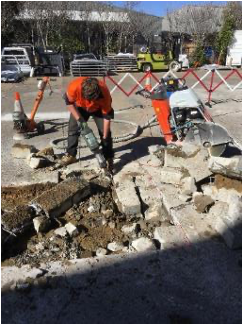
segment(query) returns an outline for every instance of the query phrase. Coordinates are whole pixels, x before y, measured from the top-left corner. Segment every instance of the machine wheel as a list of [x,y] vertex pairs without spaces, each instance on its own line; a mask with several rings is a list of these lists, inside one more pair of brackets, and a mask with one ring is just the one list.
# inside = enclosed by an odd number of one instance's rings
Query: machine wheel
[[142,65],[142,71],[144,72],[148,72],[152,70],[151,64],[146,63]]
[[43,122],[39,122],[41,123],[38,123],[36,127],[37,129],[38,134],[44,134],[45,131],[45,127]]
[[172,70],[174,72],[178,72],[181,68],[180,64],[176,61],[172,61],[169,65],[169,70]]

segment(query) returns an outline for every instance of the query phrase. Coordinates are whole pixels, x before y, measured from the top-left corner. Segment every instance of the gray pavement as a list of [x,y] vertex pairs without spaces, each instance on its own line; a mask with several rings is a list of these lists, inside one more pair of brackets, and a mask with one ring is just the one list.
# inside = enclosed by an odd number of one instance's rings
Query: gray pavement
[[[33,105],[37,92],[37,84],[38,82],[36,78],[29,78],[24,83],[14,84],[2,84],[1,112],[2,124],[1,134],[2,180],[2,185],[10,185],[16,183],[21,183],[24,179],[29,177],[29,167],[23,161],[13,160],[10,153],[13,144],[12,135],[12,126],[11,116],[14,105],[14,93],[19,90],[25,112],[29,115]],[[71,77],[63,77],[51,82],[53,93],[50,97],[47,90],[36,115],[36,122],[41,120],[45,122],[46,131],[44,135],[31,137],[23,142],[34,145],[39,149],[43,148],[49,145],[50,141],[56,138],[66,136],[67,132],[67,128],[68,114],[62,96]],[[228,102],[220,103],[213,106],[209,110],[216,122],[220,123],[225,126],[237,143],[242,144],[242,134],[241,130],[242,112],[242,103],[233,100],[242,99],[242,85],[232,93],[225,85],[221,85],[213,94],[212,98],[216,100],[229,100]],[[130,121],[142,125],[152,117],[153,113],[153,109],[149,100],[132,94],[128,97],[123,94],[118,88],[112,94],[115,113],[115,119]],[[158,126],[146,129],[140,137],[132,140],[133,151],[147,151],[147,141],[150,145],[159,143],[163,143]],[[128,134],[134,130],[134,126],[123,123],[114,123],[112,128],[114,137],[118,137],[125,134]],[[208,94],[201,85],[197,85],[194,89],[203,101],[206,102]],[[133,78],[127,77],[122,85],[127,92],[135,86]],[[240,81],[237,75],[233,75],[229,81],[231,85],[235,86]],[[115,147],[119,152],[123,146],[127,148],[128,142],[115,144]],[[191,75],[188,79],[187,84],[193,84],[197,80]],[[134,76],[139,81],[142,77],[142,73],[135,73]],[[108,80],[107,84],[111,90],[115,86]],[[113,77],[117,83],[122,77],[122,75]],[[219,71],[223,76],[227,75],[229,71]],[[199,76],[203,75],[205,71],[197,71]],[[209,79],[204,81],[207,87],[209,86]],[[88,152],[82,151],[82,155],[89,155]],[[155,74],[158,78],[165,74]],[[220,80],[215,78],[215,86]],[[144,108],[135,108],[141,104]],[[176,74],[181,77],[184,72]],[[152,85],[156,84],[153,79]],[[122,108],[122,112],[118,111]],[[126,108],[133,108],[124,110]]]

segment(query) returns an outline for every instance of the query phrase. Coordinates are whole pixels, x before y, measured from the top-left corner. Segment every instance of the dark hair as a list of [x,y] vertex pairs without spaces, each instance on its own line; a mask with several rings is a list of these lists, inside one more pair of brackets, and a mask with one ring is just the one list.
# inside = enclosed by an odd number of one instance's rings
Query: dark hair
[[94,100],[98,98],[100,94],[101,91],[99,86],[98,81],[96,78],[88,78],[84,80],[82,84],[82,96],[86,99],[90,100]]

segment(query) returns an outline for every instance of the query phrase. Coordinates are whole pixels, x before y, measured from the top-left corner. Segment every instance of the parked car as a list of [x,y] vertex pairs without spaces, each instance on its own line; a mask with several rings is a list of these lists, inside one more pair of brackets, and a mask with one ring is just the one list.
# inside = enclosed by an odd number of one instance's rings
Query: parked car
[[13,65],[2,64],[1,67],[1,82],[19,82],[23,79],[24,75],[19,66]]
[[30,75],[32,67],[34,66],[34,57],[29,48],[21,47],[15,46],[17,47],[4,47],[2,51],[1,60],[1,62],[6,64],[9,65],[14,65],[20,67],[21,71],[26,75]]
[[100,76],[107,75],[110,69],[108,63],[104,61],[100,60],[98,60],[96,56],[91,53],[87,53],[89,54],[76,54],[74,55],[74,59],[70,64],[70,71],[72,76]]

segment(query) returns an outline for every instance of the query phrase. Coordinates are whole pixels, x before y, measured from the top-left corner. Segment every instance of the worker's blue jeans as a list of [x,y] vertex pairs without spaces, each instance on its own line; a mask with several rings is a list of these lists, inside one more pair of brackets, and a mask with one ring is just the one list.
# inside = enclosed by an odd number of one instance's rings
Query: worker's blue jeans
[[[86,110],[80,107],[76,107],[76,108],[80,113],[84,120],[87,121],[92,116],[95,123],[97,127],[99,134],[100,137],[103,154],[106,160],[113,158],[114,154],[113,153],[113,142],[111,134],[111,132],[109,132],[108,136],[104,144],[103,137],[103,121],[104,117],[103,117],[101,112],[100,111],[92,113],[87,112]],[[67,151],[70,155],[75,156],[77,155],[78,140],[80,135],[80,130],[76,121],[72,114],[70,116],[68,128],[68,144]]]

